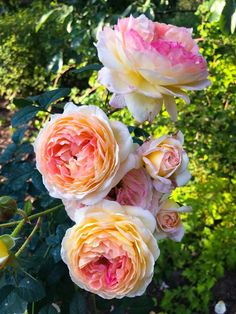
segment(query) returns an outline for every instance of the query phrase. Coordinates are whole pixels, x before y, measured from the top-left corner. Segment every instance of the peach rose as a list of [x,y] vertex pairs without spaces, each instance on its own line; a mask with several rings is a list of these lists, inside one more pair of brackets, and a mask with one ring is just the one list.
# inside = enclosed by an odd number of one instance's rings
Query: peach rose
[[177,242],[181,241],[184,235],[184,229],[179,213],[182,212],[187,212],[191,211],[191,207],[189,206],[184,206],[180,207],[178,204],[171,200],[165,200],[165,201],[161,203],[159,207],[156,211],[157,230],[156,237],[158,239],[166,238],[167,237]]
[[63,260],[68,266],[72,280],[80,287],[107,299],[128,297],[132,297],[142,295],[152,278],[154,269],[154,264],[159,255],[159,250],[153,234],[156,225],[154,216],[148,211],[135,206],[122,206],[116,202],[105,200],[95,205],[82,207],[76,212],[75,217],[76,224],[72,228],[68,229],[62,242],[61,255]]
[[186,153],[183,149],[184,136],[180,130],[175,136],[169,136],[165,135],[157,139],[154,139],[146,142],[139,148],[139,152],[144,162],[147,171],[151,176],[154,180],[154,185],[157,191],[164,193],[168,193],[172,190],[177,186],[181,186],[187,183],[191,176],[187,168],[189,160]]
[[98,34],[98,40],[97,44],[98,56],[104,66],[99,73],[99,80],[102,85],[106,86],[109,91],[114,94],[110,102],[112,106],[120,108],[126,106],[137,121],[142,122],[145,120],[151,121],[160,111],[163,103],[174,121],[177,119],[177,111],[174,96],[180,97],[189,103],[189,99],[187,95],[183,90],[200,90],[211,84],[207,78],[208,74],[206,61],[199,52],[198,46],[192,38],[192,29],[165,24],[151,21],[144,14],[135,19],[132,15],[128,18],[119,19],[117,24],[114,28],[106,27]]
[[36,165],[43,177],[43,181],[51,196],[69,200],[77,200],[84,204],[92,204],[99,201],[108,194],[112,187],[114,187],[129,170],[139,166],[139,158],[133,152],[134,148],[132,140],[127,128],[123,123],[116,121],[110,121],[103,111],[95,106],[84,106],[78,107],[71,103],[67,103],[63,114],[55,114],[39,133],[34,145],[36,156]]

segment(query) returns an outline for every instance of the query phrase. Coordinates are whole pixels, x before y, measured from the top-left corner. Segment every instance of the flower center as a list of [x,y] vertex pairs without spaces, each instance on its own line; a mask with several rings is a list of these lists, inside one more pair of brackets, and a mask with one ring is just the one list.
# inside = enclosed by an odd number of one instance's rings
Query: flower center
[[171,212],[163,211],[157,214],[157,221],[159,225],[163,231],[169,231],[177,226],[180,220],[179,214],[176,212]]
[[116,287],[119,282],[120,282],[127,272],[126,264],[128,259],[126,255],[125,255],[110,259],[102,255],[87,264],[82,270],[87,282],[89,282],[90,286],[96,289],[111,289]]

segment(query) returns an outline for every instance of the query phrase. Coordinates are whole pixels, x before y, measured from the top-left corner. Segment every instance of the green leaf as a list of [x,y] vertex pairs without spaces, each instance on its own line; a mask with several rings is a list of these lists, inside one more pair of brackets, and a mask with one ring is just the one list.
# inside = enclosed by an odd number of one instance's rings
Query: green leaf
[[5,286],[4,288],[0,289],[0,304],[1,314],[11,314],[15,313],[20,314],[24,313],[27,307],[27,302],[26,302],[19,297],[16,293],[16,289],[15,289],[11,286]]
[[13,100],[14,105],[18,108],[22,108],[27,106],[32,105],[33,102],[29,99],[25,99],[15,98]]
[[46,305],[42,308],[41,308],[38,314],[55,314],[59,313],[53,305]]
[[146,138],[148,138],[150,136],[149,133],[148,133],[143,129],[136,127],[134,130],[134,132],[135,136],[139,137],[142,136]]
[[28,277],[27,277],[20,281],[20,282],[17,289],[16,288],[16,293],[24,300],[28,302],[33,302],[38,301],[44,298],[45,296],[45,290],[42,284],[42,283],[35,279]]
[[85,298],[81,293],[77,292],[76,292],[73,297],[70,303],[70,314],[86,314],[87,312],[86,306],[86,302]]
[[16,201],[12,198],[8,196],[4,196],[0,197],[0,222],[8,220],[13,217],[17,210],[17,205]]
[[142,145],[143,143],[143,142],[140,138],[136,137],[131,138],[133,139],[133,143],[138,143],[136,144]]
[[87,71],[97,71],[101,69],[102,67],[102,65],[100,64],[89,64],[91,65],[87,65],[82,67],[78,69],[77,69],[70,71],[77,74],[80,73]]
[[60,88],[58,89],[52,90],[36,96],[31,97],[31,99],[38,102],[42,108],[46,109],[50,106],[49,105],[58,100],[69,95],[71,90],[69,89],[71,88]]
[[43,25],[53,13],[57,11],[60,8],[56,8],[56,9],[51,10],[42,16],[41,17],[35,28],[35,31],[38,32]]
[[9,162],[12,158],[14,154],[17,149],[17,145],[14,143],[10,143],[12,144],[9,144],[2,154],[0,156],[0,163],[5,163]]
[[31,119],[35,117],[37,113],[41,110],[39,107],[31,106],[27,106],[22,109],[21,109],[14,114],[11,121],[12,122],[12,126],[15,127],[25,124],[31,120]]
[[16,191],[22,188],[25,184],[28,179],[30,179],[32,173],[34,169],[34,164],[29,162],[23,162],[19,163],[12,164],[5,166],[2,170],[2,174],[6,177],[8,178],[8,183],[11,184],[12,191]]
[[223,9],[225,5],[225,0],[215,0],[210,3],[210,12],[209,21],[217,21],[219,20],[222,13]]
[[220,27],[221,31],[227,34],[231,33],[229,32],[233,33],[235,29],[235,21],[236,17],[235,15],[236,9],[236,5],[235,0],[227,0],[221,15],[220,20]]
[[31,214],[32,210],[32,204],[30,200],[26,200],[24,204],[24,208],[23,209],[27,215],[28,216]]
[[26,130],[27,130],[27,127],[25,126],[23,127],[17,128],[15,132],[14,132],[12,136],[12,141],[13,139],[14,143],[19,144],[23,138]]
[[38,189],[38,190],[43,192],[47,190],[46,189],[44,185],[42,180],[42,176],[36,168],[32,174],[32,182],[35,188]]

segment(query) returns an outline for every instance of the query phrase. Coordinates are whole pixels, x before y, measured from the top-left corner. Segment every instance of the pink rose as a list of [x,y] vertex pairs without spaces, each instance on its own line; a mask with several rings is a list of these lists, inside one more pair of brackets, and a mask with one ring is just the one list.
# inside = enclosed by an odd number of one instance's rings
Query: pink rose
[[134,206],[123,206],[115,202],[105,200],[94,205],[78,209],[75,214],[75,224],[72,228],[68,229],[62,242],[61,255],[63,260],[67,265],[69,269],[71,278],[75,284],[82,288],[98,295],[106,299],[132,297],[142,295],[151,281],[154,273],[154,264],[160,253],[157,243],[153,235],[156,224],[155,219],[150,212],[141,208]]
[[150,177],[142,167],[138,169],[133,169],[126,174],[123,178],[118,184],[117,186],[112,189],[108,196],[109,199],[116,201],[122,205],[133,205],[141,207],[147,210],[151,205],[153,194],[153,186],[152,181]]
[[110,104],[115,107],[122,107],[127,106],[134,117],[137,121],[152,120],[158,113],[161,109],[163,103],[174,121],[177,117],[177,111],[174,96],[180,97],[189,103],[189,99],[187,95],[183,90],[200,90],[208,86],[210,82],[207,78],[208,74],[206,61],[199,52],[198,46],[192,38],[192,30],[182,27],[153,22],[143,15],[135,19],[132,15],[128,18],[119,19],[117,24],[114,28],[106,27],[98,34],[98,40],[97,44],[98,56],[104,66],[99,73],[99,81],[103,85],[113,94]]
[[181,241],[184,235],[184,229],[179,213],[182,212],[187,212],[191,211],[191,207],[189,206],[184,206],[180,207],[178,204],[171,200],[164,200],[156,211],[157,230],[156,237],[158,239],[166,238],[167,237],[177,242]]
[[43,177],[43,181],[51,196],[67,200],[76,200],[84,204],[92,204],[97,202],[106,196],[109,192],[122,178],[128,171],[139,166],[140,161],[137,155],[133,153],[134,149],[133,143],[127,127],[123,123],[116,121],[110,121],[103,111],[97,107],[93,106],[82,106],[78,107],[71,103],[65,105],[64,114],[57,114],[52,116],[50,120],[39,133],[34,145],[36,156],[36,165]]
[[146,142],[139,148],[139,152],[142,157],[144,163],[147,171],[154,180],[154,185],[157,191],[164,193],[169,193],[177,186],[181,186],[187,183],[191,176],[187,168],[189,160],[186,153],[183,148],[184,137],[180,130],[175,136],[169,136],[165,135],[157,139],[154,139]]

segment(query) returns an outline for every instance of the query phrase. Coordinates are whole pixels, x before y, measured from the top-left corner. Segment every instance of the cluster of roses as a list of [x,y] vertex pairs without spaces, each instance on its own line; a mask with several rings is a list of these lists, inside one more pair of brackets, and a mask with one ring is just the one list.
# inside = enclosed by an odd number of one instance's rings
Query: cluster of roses
[[[142,294],[152,279],[155,262],[159,255],[157,240],[166,237],[179,242],[182,238],[184,231],[179,213],[189,211],[190,207],[181,207],[169,198],[170,193],[178,186],[185,185],[190,178],[188,170],[188,157],[183,148],[184,137],[180,131],[172,136],[166,135],[156,139],[151,138],[141,145],[134,144],[128,129],[122,122],[110,121],[106,114],[96,106],[77,106],[72,103],[67,103],[62,114],[53,115],[40,132],[35,142],[36,164],[43,177],[43,181],[51,196],[62,199],[68,214],[75,224],[72,228],[68,229],[62,242],[61,255],[69,269],[71,278],[78,286],[108,299],[137,296]],[[208,85],[206,62],[198,51],[198,47],[191,37],[191,30],[150,21],[143,15],[137,18],[131,17],[119,20],[115,28],[105,27],[99,35],[97,46],[99,59],[105,65],[99,74],[99,81],[113,93],[110,104],[117,107],[127,106],[135,119],[141,122],[147,119],[151,121],[160,110],[163,103],[173,119],[177,118],[174,96],[179,96],[187,101],[188,97],[182,89],[200,89]]]

